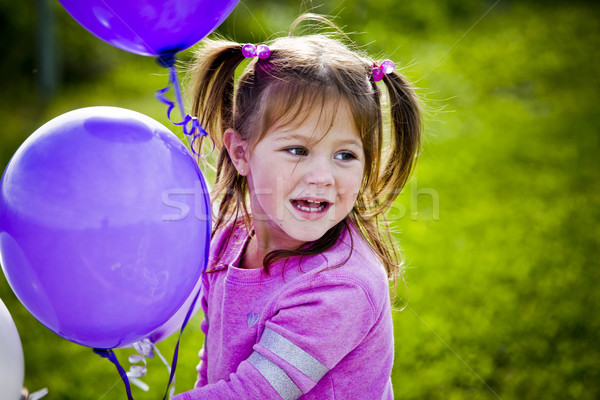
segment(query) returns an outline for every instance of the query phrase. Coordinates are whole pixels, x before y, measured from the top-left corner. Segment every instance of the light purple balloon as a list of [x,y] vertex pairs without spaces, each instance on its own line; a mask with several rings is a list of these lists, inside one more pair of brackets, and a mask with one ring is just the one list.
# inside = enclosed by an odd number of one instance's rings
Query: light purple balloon
[[194,159],[181,141],[168,129],[153,119],[137,112],[113,107],[90,107],[66,113],[43,125],[22,144],[9,163],[0,182],[0,251],[3,270],[11,287],[24,306],[44,325],[66,339],[89,347],[110,348],[124,346],[147,336],[168,321],[189,297],[200,277],[207,260],[210,235],[210,208],[206,184]]
[[219,26],[235,8],[239,0],[77,0],[58,0],[77,22],[97,37],[118,48],[137,54],[149,56],[156,56],[163,53],[173,53],[181,51],[198,42]]
[[[196,296],[200,289],[202,279],[200,278],[196,284],[196,286],[179,310],[167,321],[149,335],[148,338],[152,343],[157,343],[180,331],[186,316],[189,311]],[[201,300],[199,295],[196,302],[191,312],[190,318],[198,312],[201,307]]]

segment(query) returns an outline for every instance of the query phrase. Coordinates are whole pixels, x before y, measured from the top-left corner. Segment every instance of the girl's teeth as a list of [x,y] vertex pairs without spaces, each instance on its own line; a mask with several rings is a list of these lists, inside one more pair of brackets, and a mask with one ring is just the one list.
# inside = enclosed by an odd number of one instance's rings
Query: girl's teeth
[[325,203],[317,202],[309,200],[306,200],[307,203],[312,203],[318,206],[314,208],[305,206],[304,206],[296,202],[293,204],[299,209],[308,212],[315,212],[322,211],[325,207]]

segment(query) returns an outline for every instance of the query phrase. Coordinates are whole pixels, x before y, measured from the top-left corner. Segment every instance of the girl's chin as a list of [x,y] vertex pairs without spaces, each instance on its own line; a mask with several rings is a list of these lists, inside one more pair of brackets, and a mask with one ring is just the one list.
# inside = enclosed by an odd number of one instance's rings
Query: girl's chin
[[[287,217],[284,221],[280,219],[267,218],[267,230],[271,239],[266,239],[272,243],[274,248],[283,249],[294,249],[299,247],[305,243],[315,241],[321,238],[325,233],[340,221],[333,221],[327,217],[316,220],[309,220],[298,217],[292,214]],[[254,217],[255,228],[261,223]],[[257,228],[257,232],[263,230]]]
[[270,235],[271,248],[292,250],[297,248],[308,242],[312,242],[318,240],[326,233],[328,229],[305,229],[300,222],[294,225],[297,226],[289,226],[289,224],[284,224],[277,226],[276,230],[280,232]]
[[321,238],[332,226],[321,227],[317,229],[304,228],[300,223],[299,226],[286,230],[287,235],[291,238],[298,242],[303,243],[312,242],[317,240]]

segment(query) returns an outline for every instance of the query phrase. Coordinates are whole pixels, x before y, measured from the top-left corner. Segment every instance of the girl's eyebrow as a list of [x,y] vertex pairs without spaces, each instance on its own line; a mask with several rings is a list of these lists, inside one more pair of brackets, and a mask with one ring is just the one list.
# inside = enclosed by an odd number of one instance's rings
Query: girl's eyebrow
[[344,145],[348,145],[355,146],[361,148],[363,147],[362,141],[360,139],[356,139],[352,138],[354,139],[348,139],[340,141],[339,144]]
[[[277,132],[274,136],[273,140],[278,142],[297,141],[304,142],[311,141],[314,137],[308,137],[305,135],[294,133],[287,134],[284,132]],[[345,139],[338,142],[339,145],[355,146],[359,148],[363,147],[361,140],[357,138],[353,138],[351,139]]]
[[278,141],[296,141],[298,140],[303,141],[307,141],[309,138],[304,135],[294,133],[278,132],[274,134],[274,136],[273,140]]

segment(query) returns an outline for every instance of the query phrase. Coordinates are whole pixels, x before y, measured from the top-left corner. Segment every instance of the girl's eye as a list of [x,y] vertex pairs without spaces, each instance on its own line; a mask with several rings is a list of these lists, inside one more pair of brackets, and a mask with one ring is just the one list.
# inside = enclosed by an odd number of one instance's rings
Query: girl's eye
[[292,147],[284,149],[288,152],[294,155],[303,156],[308,154],[308,150],[302,147]]
[[352,152],[346,151],[342,151],[344,152],[337,153],[334,157],[335,159],[342,160],[346,161],[355,159],[357,158]]

